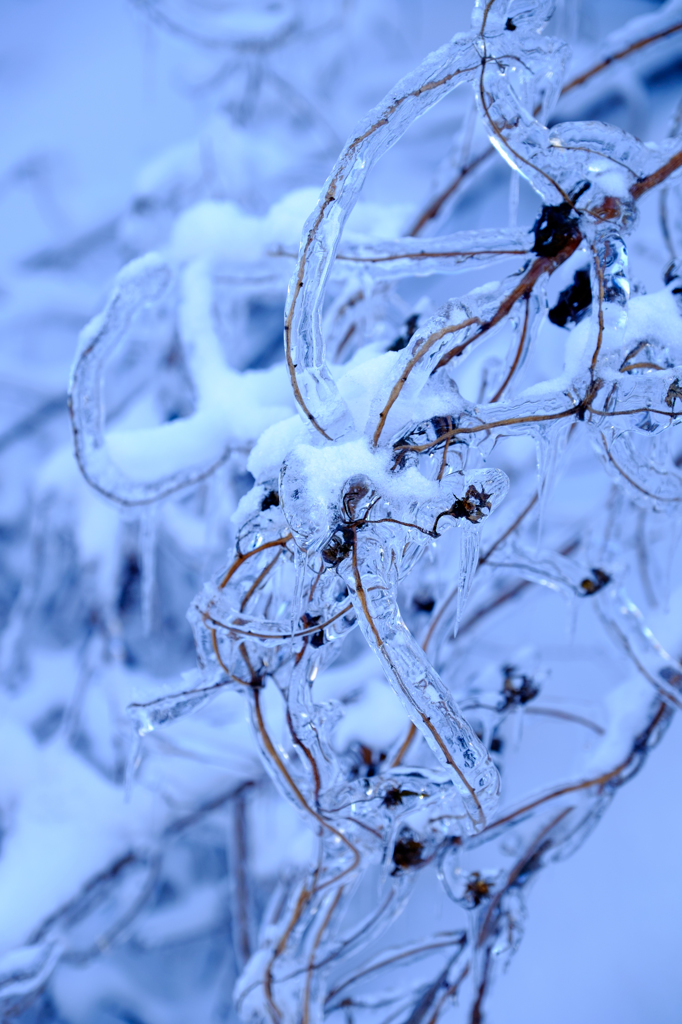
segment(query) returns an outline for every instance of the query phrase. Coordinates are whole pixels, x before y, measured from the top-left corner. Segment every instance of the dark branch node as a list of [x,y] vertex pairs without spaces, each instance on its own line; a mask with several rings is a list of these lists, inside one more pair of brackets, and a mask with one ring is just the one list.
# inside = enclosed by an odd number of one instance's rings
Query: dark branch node
[[555,206],[543,206],[539,216],[533,227],[534,239],[533,252],[540,256],[552,258],[557,256],[580,236],[578,220],[572,202],[563,202]]
[[551,322],[560,327],[565,327],[569,324],[578,324],[589,311],[592,301],[592,295],[589,270],[582,269],[577,271],[571,284],[560,293],[558,300],[554,307],[549,311],[548,315]]

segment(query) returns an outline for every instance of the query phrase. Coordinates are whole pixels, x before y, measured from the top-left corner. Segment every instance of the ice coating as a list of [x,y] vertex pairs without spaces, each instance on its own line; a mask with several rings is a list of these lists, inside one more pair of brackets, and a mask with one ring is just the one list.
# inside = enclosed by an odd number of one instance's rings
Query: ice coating
[[395,89],[357,128],[337,162],[316,209],[305,226],[298,266],[291,283],[285,318],[285,343],[290,374],[297,401],[310,421],[323,436],[343,436],[348,427],[346,409],[329,375],[320,320],[320,301],[345,221],[373,163],[399,139],[413,121],[454,88],[470,80],[478,64],[470,37],[456,37],[453,41],[429,56],[420,67],[400,82]]
[[[27,932],[0,978],[7,1000],[38,993],[57,966],[121,940],[152,948],[188,934],[222,936],[220,908],[228,905],[238,977],[230,1009],[252,1024],[311,1024],[355,1012],[357,1020],[434,1021],[460,995],[478,1021],[492,979],[519,944],[526,882],[581,843],[617,790],[643,763],[680,704],[679,639],[661,611],[666,547],[679,529],[682,482],[675,427],[682,412],[679,177],[682,160],[678,115],[662,144],[645,142],[621,127],[584,120],[557,120],[568,92],[579,113],[582,88],[603,100],[622,62],[669,59],[682,9],[675,1],[619,30],[577,75],[566,44],[542,34],[554,5],[533,0],[479,0],[471,25],[399,82],[354,131],[322,189],[292,186],[286,174],[260,205],[190,188],[158,252],[135,260],[118,274],[108,306],[83,334],[73,373],[71,404],[77,459],[92,494],[59,457],[41,475],[30,562],[34,570],[51,563],[54,535],[77,536],[74,556],[86,577],[78,687],[63,705],[24,713],[26,737],[56,737],[116,785],[160,794],[164,813],[147,817],[143,836],[104,844],[83,885],[107,906],[90,917],[75,896],[53,930]],[[365,177],[415,121],[460,84],[476,119],[473,151],[461,158],[449,197],[463,180],[495,196],[475,157],[487,137],[513,177],[510,226],[460,229],[441,191],[423,205],[363,201]],[[235,5],[222,21],[198,7],[193,30],[182,19],[192,5],[144,4],[186,38],[211,36],[219,49],[243,46],[255,66],[296,29],[305,5]],[[224,811],[218,826],[230,835],[230,879],[211,888],[177,867],[154,889],[177,838],[198,825],[197,849],[212,842],[210,822]],[[452,930],[397,946],[392,930],[408,919],[414,882],[421,871],[437,873],[460,919]],[[43,608],[62,599],[25,587],[3,638],[4,663],[18,692],[23,680],[22,650],[46,629]],[[646,295],[637,280],[639,200],[665,191],[662,284]],[[183,603],[192,573],[207,581],[190,605],[199,668],[178,680],[170,602]],[[538,725],[566,730],[545,744],[565,754],[549,784],[532,730]],[[539,196],[534,222],[516,227],[519,174]],[[148,675],[143,658],[159,634],[169,651],[163,680]],[[579,650],[603,652],[574,672],[561,698],[546,663],[560,676]],[[528,747],[529,792],[508,783],[507,764]],[[567,607],[581,639],[575,650],[551,631]],[[480,284],[443,302],[454,276],[471,271]],[[154,392],[162,412],[125,407],[140,392]],[[1,807],[14,807],[15,749]],[[386,961],[411,968],[382,990]],[[163,176],[149,174],[143,187],[158,200]],[[138,601],[140,627],[132,646],[129,607]],[[426,980],[413,966],[441,956]],[[225,148],[233,161],[240,136],[236,129]],[[585,697],[583,675],[599,696]]]

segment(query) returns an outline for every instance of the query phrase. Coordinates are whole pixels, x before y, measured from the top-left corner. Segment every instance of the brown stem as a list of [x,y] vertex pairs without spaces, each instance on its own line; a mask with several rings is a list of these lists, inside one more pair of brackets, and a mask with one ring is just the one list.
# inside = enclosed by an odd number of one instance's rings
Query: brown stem
[[500,399],[511,380],[519,364],[522,355],[526,337],[529,317],[530,295],[526,295],[524,321],[521,335],[515,356],[511,366],[505,379],[491,400],[490,404],[494,404]]
[[355,539],[352,550],[352,564],[357,593],[366,620],[376,640],[379,651],[383,654],[391,668],[395,679],[404,695],[436,742],[444,757],[446,762],[455,772],[473,799],[482,821],[485,820],[483,809],[475,791],[461,771],[447,745],[429,717],[417,705],[409,688],[404,682],[386,652],[386,647],[370,613],[364,588],[359,570],[357,556],[357,531],[355,531]]
[[649,725],[641,735],[637,737],[629,754],[617,767],[598,776],[576,783],[565,784],[537,798],[496,820],[486,827],[482,832],[490,832],[525,815],[530,811],[543,804],[570,793],[579,792],[592,787],[602,787],[615,780],[629,767],[637,753],[641,750],[659,722],[668,705],[662,700]]
[[364,257],[360,255],[337,255],[336,260],[344,262],[373,263],[390,262],[405,259],[419,260],[433,258],[451,258],[485,256],[523,256],[529,254],[527,249],[516,250],[512,249],[482,249],[480,250],[465,250],[438,252],[423,251],[418,253],[399,253],[387,255],[370,257]]
[[317,236],[317,232],[328,208],[337,201],[337,191],[343,187],[343,179],[344,169],[357,153],[363,142],[389,123],[391,115],[410,98],[416,98],[425,93],[441,87],[459,76],[474,70],[474,68],[460,68],[445,75],[439,80],[426,83],[394,100],[379,119],[364,132],[351,141],[345,151],[335,174],[331,180],[315,220],[308,233],[301,253],[295,282],[292,287],[292,298],[290,307],[285,318],[284,332],[285,340],[285,355],[295,399],[310,422],[327,440],[331,440],[307,406],[299,387],[297,377],[297,367],[293,360],[292,349],[292,327],[297,304],[303,285],[306,265],[310,250]]
[[276,947],[269,961],[265,972],[264,989],[267,1000],[273,1014],[273,1019],[277,1024],[282,1018],[282,1012],[274,1001],[273,986],[274,981],[273,974],[274,964],[284,951],[293,930],[311,896],[311,892],[304,886],[299,895],[296,906],[287,926]]
[[322,827],[330,832],[342,842],[351,851],[353,858],[352,863],[332,879],[322,883],[316,887],[316,891],[337,882],[355,869],[360,861],[360,855],[357,849],[346,836],[332,825],[320,814],[310,806],[286,768],[269,735],[265,726],[260,705],[260,693],[258,688],[251,688],[250,692],[253,700],[258,730],[267,753],[275,764],[291,790],[305,811],[311,815]]
[[443,442],[447,438],[451,438],[463,434],[469,434],[492,430],[501,427],[526,423],[551,421],[578,414],[582,408],[579,404],[553,414],[542,414],[519,417],[513,417],[489,423],[483,423],[475,426],[457,427],[440,435],[436,440],[419,445],[412,444],[408,445],[401,445],[396,448],[397,451],[408,451],[423,452]]
[[313,774],[315,799],[316,805],[318,804],[321,785],[321,781],[318,766],[311,752],[307,746],[300,738],[295,729],[289,708],[287,706],[286,716],[289,729],[293,740],[296,745],[300,747],[309,763]]
[[483,1024],[483,1003],[490,978],[490,971],[492,964],[492,949],[490,940],[494,940],[493,921],[497,916],[503,898],[510,889],[517,884],[523,872],[527,870],[529,863],[547,846],[549,833],[575,808],[569,807],[564,809],[547,825],[543,828],[511,870],[503,887],[495,893],[479,931],[475,945],[479,948],[485,945],[485,962],[470,1020],[472,1024]]
[[428,222],[436,217],[443,205],[459,188],[468,175],[491,157],[496,151],[490,147],[471,160],[461,168],[457,176],[451,184],[431,201],[414,225],[410,232],[410,236],[417,236]]
[[630,189],[630,193],[635,200],[639,199],[643,195],[652,188],[660,184],[675,171],[682,166],[682,149],[675,154],[664,164],[655,171],[644,178],[634,183]]
[[525,709],[526,714],[539,716],[552,717],[584,726],[599,735],[605,735],[605,730],[596,723],[582,716],[578,715],[558,709],[532,706]]
[[654,494],[637,483],[615,460],[610,451],[604,434],[602,432],[601,437],[605,453],[609,461],[623,478],[632,486],[643,494],[655,501],[663,501],[677,503],[682,499],[674,497],[660,496]]
[[400,765],[417,732],[416,726],[411,722],[406,736],[391,764],[391,767],[396,767]]
[[302,1020],[302,1024],[308,1024],[309,1020],[310,986],[311,987],[315,956],[325,930],[326,930],[343,892],[343,885],[336,892],[323,921],[316,935],[310,955],[306,975],[306,979]]
[[456,995],[462,982],[467,976],[472,966],[468,962],[464,967],[455,981],[445,991],[436,1005],[433,1015],[429,1019],[428,1024],[436,1024],[442,1010],[447,1000]]
[[292,538],[292,534],[287,534],[285,537],[279,538],[263,543],[245,554],[241,554],[236,558],[219,584],[219,588],[223,589],[234,574],[246,560],[263,551],[276,546],[285,546]]
[[667,29],[646,37],[607,57],[583,73],[577,76],[564,85],[561,92],[562,96],[573,89],[583,84],[592,77],[619,60],[643,48],[660,39],[682,30],[682,21]]
[[[411,235],[418,235],[427,223],[435,218],[448,199],[455,194],[463,183],[472,172],[494,156],[496,150],[491,146],[462,167],[454,181],[433,199],[423,212],[412,229]],[[599,62],[564,85],[561,92],[562,97],[619,60],[646,47],[662,38],[682,30],[682,21],[670,28],[647,36]]]
[[386,404],[380,413],[378,423],[372,440],[373,446],[377,445],[385,424],[387,416],[398,397],[410,374],[414,368],[430,350],[434,344],[447,335],[456,333],[476,323],[481,323],[477,318],[469,318],[456,325],[451,325],[440,329],[421,341],[418,347],[414,347],[413,353],[393,387]]
[[602,346],[604,329],[604,313],[603,309],[604,297],[604,273],[593,247],[594,263],[599,285],[598,290],[598,334],[597,341],[590,365],[590,374],[593,379],[599,354]]
[[328,993],[326,1002],[330,1002],[340,991],[369,974],[404,959],[430,951],[442,949],[457,944],[463,946],[466,939],[461,933],[455,937],[439,942],[432,942],[400,951],[382,960],[361,969],[338,984]]
[[491,329],[504,319],[519,300],[528,296],[542,275],[546,273],[550,275],[574,253],[582,241],[582,236],[576,234],[561,252],[552,257],[542,256],[537,257],[525,273],[517,285],[502,301],[496,312],[490,320],[481,325],[480,329],[465,342],[463,346],[458,346],[443,355],[436,367],[436,371],[447,364],[454,358],[462,354],[466,347],[483,334]]
[[485,50],[484,27],[482,27],[480,35],[484,51],[483,59],[481,64],[480,83],[480,98],[482,107],[490,128],[504,148],[515,157],[516,162],[524,164],[543,176],[557,191],[564,202],[571,202],[570,198],[561,187],[551,176],[524,157],[517,151],[513,149],[491,116],[487,102],[484,81],[485,71],[488,60]]
[[[267,640],[280,640],[284,642],[293,638],[306,637],[322,630],[352,610],[352,603],[344,606],[341,610],[327,620],[292,632],[273,634],[260,633],[249,629],[237,622],[227,625],[211,616],[208,612],[202,612],[202,616],[205,623],[211,623],[213,627],[224,629],[226,632],[244,636],[249,638]],[[211,629],[211,625],[206,628]]]
[[281,551],[278,551],[273,558],[264,568],[254,581],[244,597],[240,605],[240,612],[244,612],[250,599],[263,581],[275,565],[280,557]]

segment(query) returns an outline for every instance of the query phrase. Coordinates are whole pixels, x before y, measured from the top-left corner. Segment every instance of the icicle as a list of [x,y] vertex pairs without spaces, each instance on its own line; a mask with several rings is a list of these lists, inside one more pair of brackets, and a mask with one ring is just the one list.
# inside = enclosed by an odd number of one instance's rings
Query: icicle
[[543,542],[548,503],[556,483],[562,456],[566,446],[570,424],[561,420],[555,423],[543,426],[536,430],[535,435],[537,462],[538,493],[539,497],[538,509],[537,546],[541,547]]
[[156,588],[157,540],[157,527],[158,521],[156,505],[146,507],[141,513],[139,521],[139,543],[141,578],[141,595],[142,625],[144,634],[149,635],[152,629]]
[[679,513],[666,517],[669,531],[667,554],[663,561],[659,594],[662,614],[669,615],[673,586],[673,567],[682,536],[682,517]]
[[460,561],[458,583],[456,617],[452,636],[456,637],[464,610],[467,602],[478,564],[480,545],[480,528],[466,523],[462,529],[460,544]]
[[568,644],[572,646],[576,643],[578,624],[579,604],[575,594],[564,594],[566,601],[566,639]]
[[135,729],[130,736],[127,759],[125,769],[124,789],[126,802],[130,802],[136,775],[142,761],[142,746],[143,744],[142,735]]
[[513,167],[510,171],[509,198],[508,202],[509,206],[509,228],[515,228],[517,224],[518,215],[520,184],[520,176]]
[[299,630],[304,610],[304,594],[306,583],[310,583],[307,570],[308,560],[308,551],[296,547],[294,553],[294,567],[295,571],[294,588],[291,604],[291,637],[292,649],[296,642],[295,634]]
[[230,827],[228,840],[231,870],[230,886],[232,938],[239,970],[243,970],[251,955],[254,930],[250,869],[250,840],[248,814],[247,791],[242,787],[235,795],[232,801]]
[[646,509],[640,509],[635,529],[635,545],[637,550],[639,573],[642,586],[648,602],[654,609],[658,606],[659,600],[652,581],[652,571],[656,568],[653,562],[653,555],[652,546],[649,540],[647,526],[647,513]]
[[214,697],[223,684],[216,685],[196,690],[187,690],[182,693],[170,695],[144,704],[138,703],[129,704],[127,709],[138,735],[142,737],[152,732],[159,727],[173,722],[180,718],[192,713],[204,706]]

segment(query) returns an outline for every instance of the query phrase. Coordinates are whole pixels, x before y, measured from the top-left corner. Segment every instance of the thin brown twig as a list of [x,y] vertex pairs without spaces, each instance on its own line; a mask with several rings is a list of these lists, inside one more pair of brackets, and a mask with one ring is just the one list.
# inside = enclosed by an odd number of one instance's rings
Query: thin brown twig
[[285,766],[270,737],[265,725],[260,704],[260,696],[258,687],[252,687],[251,691],[258,730],[267,752],[296,798],[306,812],[310,814],[322,827],[326,829],[343,843],[351,852],[353,859],[352,863],[332,879],[321,883],[316,888],[316,892],[337,882],[355,869],[360,862],[360,853],[354,845],[342,832],[337,829],[310,805],[298,787]]
[[402,744],[391,763],[391,767],[396,767],[400,765],[410,746],[417,733],[417,729],[413,722],[411,722],[406,736]]
[[515,373],[521,359],[524,348],[528,325],[529,317],[530,295],[525,296],[525,310],[523,326],[517,350],[514,359],[505,379],[495,394],[490,401],[490,405],[499,401]]
[[457,324],[442,328],[422,340],[418,347],[414,346],[413,352],[392,389],[388,399],[379,416],[378,422],[372,440],[373,446],[377,445],[384,427],[388,414],[399,396],[401,391],[413,369],[438,341],[447,335],[456,333],[480,321],[475,318],[468,318]]
[[375,638],[379,651],[385,656],[393,671],[394,676],[407,700],[432,736],[442,753],[447,763],[455,772],[473,799],[481,819],[485,821],[482,807],[475,791],[457,764],[451,752],[430,718],[417,705],[409,687],[405,685],[399,672],[390,659],[383,640],[370,613],[366,595],[359,568],[357,554],[357,531],[356,529],[352,550],[352,563],[357,595],[360,603],[363,614]]
[[207,612],[202,612],[202,618],[209,628],[213,627],[225,630],[225,632],[250,638],[285,642],[294,638],[307,637],[324,629],[352,610],[353,606],[349,603],[328,619],[323,622],[304,627],[298,630],[279,633],[262,633],[251,629],[237,621],[228,625],[213,617]]
[[603,308],[604,300],[604,275],[602,267],[593,246],[592,249],[595,269],[598,281],[597,312],[598,333],[596,345],[591,359],[590,370],[591,377],[594,378],[597,362],[603,341],[604,327],[604,312]]
[[485,256],[528,256],[528,249],[483,249],[479,250],[458,250],[439,252],[424,251],[417,253],[397,253],[373,257],[358,255],[337,254],[336,259],[343,262],[372,263],[376,264],[404,259],[419,260],[433,258],[451,258]]
[[602,788],[618,778],[631,764],[637,753],[642,749],[644,744],[653,733],[668,705],[666,701],[661,701],[647,728],[636,739],[631,750],[625,759],[612,769],[592,778],[573,783],[564,784],[508,813],[492,822],[483,829],[483,833],[493,831],[525,815],[535,808],[562,796],[596,787]]
[[609,461],[623,478],[638,491],[656,501],[663,501],[676,503],[682,501],[682,497],[656,495],[646,489],[636,482],[619,464],[614,458],[609,448],[604,434],[602,432],[601,437],[605,453]]
[[[436,217],[444,205],[459,189],[471,173],[492,158],[497,151],[491,146],[481,152],[460,169],[456,178],[440,193],[433,199],[422,213],[409,234],[417,236],[428,222]],[[647,36],[599,62],[564,85],[561,91],[562,97],[618,61],[634,53],[663,38],[682,30],[682,21],[667,29]]]
[[399,951],[379,961],[362,968],[355,973],[338,984],[327,995],[326,1002],[330,1002],[342,990],[368,974],[410,957],[419,955],[430,950],[440,950],[456,944],[463,945],[466,940],[460,932],[457,936],[440,942],[433,942]]
[[292,287],[292,300],[285,319],[284,329],[285,345],[285,357],[295,399],[314,428],[328,440],[332,440],[307,406],[299,386],[297,376],[297,368],[292,356],[292,328],[298,300],[303,285],[307,260],[318,230],[327,210],[337,199],[336,192],[341,184],[344,168],[365,141],[379,130],[387,125],[392,114],[410,98],[417,98],[423,93],[437,89],[461,75],[470,73],[475,68],[457,68],[436,81],[427,83],[395,99],[378,120],[350,143],[346,149],[337,172],[331,180],[314,222],[308,232],[300,257],[295,281]]
[[467,976],[471,968],[470,962],[465,965],[455,981],[447,988],[436,1005],[433,1015],[429,1019],[428,1024],[437,1024],[437,1021],[447,1000],[456,995],[461,984]]
[[285,546],[292,538],[292,534],[288,534],[283,537],[274,539],[266,542],[243,554],[239,554],[227,571],[219,584],[219,589],[224,589],[231,578],[244,562],[263,551],[276,546]]
[[256,578],[242,600],[240,607],[240,612],[244,612],[250,599],[258,588],[274,567],[278,560],[281,554],[281,550],[275,554],[273,559],[267,564]]
[[479,92],[481,105],[491,130],[499,140],[500,144],[509,151],[517,161],[527,166],[532,167],[535,172],[541,174],[557,191],[564,202],[571,203],[570,198],[557,181],[546,172],[535,165],[512,147],[492,117],[487,103],[484,79],[486,68],[491,62],[487,55],[484,36],[487,8],[480,34],[483,51],[479,84],[481,88]]
[[343,892],[343,885],[336,892],[333,898],[325,916],[315,937],[309,958],[306,979],[303,1006],[302,1024],[308,1024],[309,1020],[310,992],[315,956],[323,935],[327,928]]

